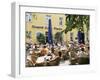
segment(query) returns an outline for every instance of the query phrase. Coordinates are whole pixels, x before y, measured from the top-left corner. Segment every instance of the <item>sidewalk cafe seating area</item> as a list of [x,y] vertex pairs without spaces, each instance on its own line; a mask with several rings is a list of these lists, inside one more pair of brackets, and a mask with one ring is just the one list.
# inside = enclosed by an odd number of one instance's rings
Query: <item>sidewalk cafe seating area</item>
[[69,64],[65,64],[67,63],[63,64],[66,66],[67,65],[83,65],[88,64],[90,63],[89,52],[89,45],[87,44],[82,44],[82,47],[81,44],[74,43],[72,44],[69,43],[68,45],[61,45],[61,43],[58,47],[58,45],[53,45],[53,48],[51,45],[45,44],[40,44],[42,45],[36,44],[31,44],[31,45],[27,43],[26,44],[26,67],[39,67],[43,66],[41,67],[46,66],[59,66],[61,62],[68,61],[71,63]]

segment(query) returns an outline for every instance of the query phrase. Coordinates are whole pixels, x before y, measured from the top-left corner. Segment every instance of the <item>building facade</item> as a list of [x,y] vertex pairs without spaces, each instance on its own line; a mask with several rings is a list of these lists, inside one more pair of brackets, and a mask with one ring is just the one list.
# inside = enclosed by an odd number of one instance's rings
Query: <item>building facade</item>
[[[40,13],[30,12],[26,12],[25,15],[26,20],[25,18],[26,23],[25,21],[26,33],[26,35],[31,38],[33,43],[37,43],[37,36],[41,33],[45,35],[46,36],[47,31],[48,33],[48,20],[51,19],[52,30],[53,38],[54,39],[56,33],[58,32],[62,32],[66,27],[65,23],[66,25],[66,18],[65,14],[60,14],[56,13],[58,14],[54,13]],[[71,40],[75,40],[77,38],[77,34],[78,30],[77,29],[73,29],[73,30],[67,33],[68,34],[63,33],[62,38],[63,36],[63,41],[66,42],[70,41]],[[87,36],[86,33],[86,27],[84,27],[85,35],[86,36]],[[26,39],[27,40],[28,40],[27,36]],[[86,38],[85,39],[86,41]]]

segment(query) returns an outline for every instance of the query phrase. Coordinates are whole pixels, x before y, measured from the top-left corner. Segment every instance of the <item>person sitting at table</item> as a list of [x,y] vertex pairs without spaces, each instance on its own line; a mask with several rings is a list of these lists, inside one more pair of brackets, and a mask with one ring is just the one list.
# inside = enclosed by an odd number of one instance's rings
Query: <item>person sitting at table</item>
[[51,52],[54,53],[54,46],[51,47]]
[[38,45],[36,44],[35,43],[34,51],[39,51]]
[[31,59],[33,64],[37,63],[36,62],[37,56],[36,57],[34,50],[33,53],[31,55]]
[[59,50],[58,54],[61,59],[62,59],[62,52],[60,51]]
[[82,49],[78,52],[78,55],[77,53],[79,60],[78,58],[78,63],[81,64],[89,64],[89,56],[87,52],[85,52],[84,48],[80,48]]
[[78,51],[77,56],[80,57],[87,57],[89,55],[85,52],[84,48],[82,48]]
[[34,51],[30,51],[29,55],[28,53],[26,58],[27,66],[34,66],[36,62],[36,58],[37,58],[35,54],[34,55]]
[[42,46],[44,47],[42,48],[40,53],[42,57],[43,56],[45,55],[48,54],[48,50],[49,51],[47,47],[46,46]]

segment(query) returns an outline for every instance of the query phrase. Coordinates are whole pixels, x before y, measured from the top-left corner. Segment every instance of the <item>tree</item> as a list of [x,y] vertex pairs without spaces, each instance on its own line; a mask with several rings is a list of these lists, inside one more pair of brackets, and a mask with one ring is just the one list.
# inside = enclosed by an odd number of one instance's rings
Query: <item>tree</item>
[[55,35],[55,41],[58,42],[62,42],[63,40],[62,32],[57,32]]
[[66,32],[73,31],[71,30],[75,28],[79,30],[77,31],[81,30],[84,34],[84,25],[86,25],[87,31],[86,32],[87,36],[87,40],[88,42],[88,37],[89,27],[89,23],[90,19],[89,15],[75,15],[65,14],[66,16],[66,25],[65,23],[66,27],[65,30],[61,31],[66,33],[68,33]]
[[63,29],[63,32],[68,33],[66,32],[73,30],[71,29],[77,28],[79,30],[80,28],[83,32],[84,31],[83,27],[85,27],[82,25],[86,25],[87,31],[89,30],[89,15],[72,15],[66,14],[66,25],[65,23],[66,27],[64,31]]
[[43,45],[45,42],[45,38],[44,34],[40,33],[37,37],[38,42],[42,43]]

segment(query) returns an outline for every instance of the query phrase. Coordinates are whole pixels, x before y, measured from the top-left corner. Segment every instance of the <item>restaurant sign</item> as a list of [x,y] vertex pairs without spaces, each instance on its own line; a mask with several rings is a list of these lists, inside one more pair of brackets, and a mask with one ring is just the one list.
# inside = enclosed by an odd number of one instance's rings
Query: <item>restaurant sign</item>
[[[44,29],[48,29],[48,27],[46,26],[38,26],[32,25],[32,28]],[[62,30],[62,28],[54,27],[52,28],[55,30]]]

